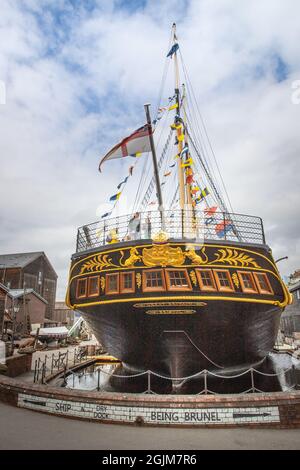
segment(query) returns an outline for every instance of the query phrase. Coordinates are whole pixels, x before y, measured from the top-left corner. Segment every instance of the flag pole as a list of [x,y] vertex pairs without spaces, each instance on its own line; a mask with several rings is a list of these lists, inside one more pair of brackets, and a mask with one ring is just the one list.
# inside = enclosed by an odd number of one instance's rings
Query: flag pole
[[155,180],[156,184],[157,194],[159,206],[159,209],[161,217],[162,227],[164,229],[163,206],[163,202],[160,181],[158,167],[156,154],[153,136],[152,125],[150,113],[150,104],[148,103],[146,104],[144,104],[144,105],[146,116],[149,132],[149,137],[150,145],[152,156],[154,171]]

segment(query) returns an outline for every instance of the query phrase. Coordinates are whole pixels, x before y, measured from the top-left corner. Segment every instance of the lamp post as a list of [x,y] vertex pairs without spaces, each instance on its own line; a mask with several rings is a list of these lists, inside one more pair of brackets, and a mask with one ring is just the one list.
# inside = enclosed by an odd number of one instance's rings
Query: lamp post
[[12,329],[11,346],[11,353],[13,356],[14,346],[14,334],[15,330],[16,316],[20,308],[18,304],[16,305],[15,306],[14,298],[12,298],[12,309],[11,307],[12,315]]
[[286,257],[282,257],[276,260],[275,263],[277,263],[282,260],[288,259],[288,256],[284,256]]

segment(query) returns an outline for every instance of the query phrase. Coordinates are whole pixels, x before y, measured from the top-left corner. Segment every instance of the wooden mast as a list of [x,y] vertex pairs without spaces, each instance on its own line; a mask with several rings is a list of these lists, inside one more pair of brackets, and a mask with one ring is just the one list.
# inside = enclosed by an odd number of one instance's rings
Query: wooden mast
[[[186,109],[185,105],[186,93],[185,86],[184,84],[182,85],[183,91],[183,95],[182,99],[183,105],[183,109],[184,113],[183,114],[183,118],[185,129],[185,145],[189,144],[188,143],[187,123]],[[186,179],[185,178],[185,183],[186,183],[185,187],[186,193],[186,203],[188,204],[189,208],[189,210],[192,206],[192,201],[191,184],[188,184]],[[186,160],[191,157],[189,152],[186,156],[185,160]],[[186,168],[185,170],[185,174],[187,172]]]
[[[183,210],[185,206],[185,185],[183,168],[181,166],[181,158],[179,157],[177,159],[178,170],[179,188],[179,196],[180,208]],[[179,89],[179,71],[178,64],[177,51],[175,51],[174,56],[175,83],[175,92],[177,107],[176,112],[180,117],[180,112]],[[183,132],[182,128],[177,129],[178,151],[178,156],[180,154],[183,148],[183,141],[181,140]],[[176,32],[176,25],[177,24],[173,23],[173,45],[177,42]]]
[[156,154],[153,136],[152,125],[149,107],[150,107],[150,104],[146,104],[144,105],[146,116],[149,132],[149,137],[152,156],[156,186],[160,214],[161,218],[162,228],[164,230],[163,204],[162,194],[158,167]]

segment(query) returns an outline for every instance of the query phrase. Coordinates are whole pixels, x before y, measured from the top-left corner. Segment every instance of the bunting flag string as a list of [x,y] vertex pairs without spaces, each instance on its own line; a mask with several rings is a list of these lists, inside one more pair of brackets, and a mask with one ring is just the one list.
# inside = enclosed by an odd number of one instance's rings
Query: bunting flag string
[[121,192],[116,193],[115,195],[111,196],[109,200],[111,201],[115,201],[119,199],[121,195]]
[[123,184],[127,184],[126,183],[129,177],[128,175],[122,182],[118,184],[117,189],[120,189]]
[[112,214],[112,211],[108,212],[102,215],[101,218],[103,218],[107,217]]
[[182,157],[188,154],[189,149],[187,143],[182,150],[180,154],[180,157]]
[[171,57],[175,54],[173,53],[176,53],[179,48],[179,47],[178,43],[175,43],[171,48],[166,57],[168,57],[173,58]]
[[207,187],[205,187],[201,192],[200,190],[200,195],[195,199],[195,203],[198,204],[206,197],[207,197],[210,193]]
[[213,206],[211,207],[205,208],[204,211],[205,215],[210,216],[212,216],[217,211],[218,207],[217,206]]
[[176,103],[172,105],[168,108],[168,111],[170,111],[174,109],[177,109],[178,107],[178,103]]
[[109,199],[110,202],[115,202],[115,203],[111,211],[107,212],[101,216],[101,218],[105,218],[111,215],[128,181],[129,177],[133,175],[133,171],[135,166],[137,163],[137,161],[135,164],[130,166],[128,170],[128,174],[124,179],[124,180],[120,182],[117,186],[118,191],[124,185],[123,189],[112,196]]
[[181,167],[184,168],[189,167],[193,164],[193,160],[192,158],[188,158],[184,163],[181,163]]
[[[155,126],[159,120],[161,120],[165,112],[170,110],[171,109],[169,108],[176,109],[171,106],[170,108],[170,104],[176,98],[176,94],[168,98],[169,105],[167,106],[162,106],[158,107],[155,119],[151,123]],[[177,107],[177,104],[174,106]]]
[[232,222],[229,220],[225,220],[225,221],[220,223],[215,226],[215,231],[216,233],[219,238],[223,238],[227,232],[231,231],[232,229],[234,232],[234,228]]

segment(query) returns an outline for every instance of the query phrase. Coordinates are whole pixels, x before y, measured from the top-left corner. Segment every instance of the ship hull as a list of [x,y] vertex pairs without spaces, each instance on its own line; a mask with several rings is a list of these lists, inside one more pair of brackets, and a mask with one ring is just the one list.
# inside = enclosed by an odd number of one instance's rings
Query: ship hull
[[96,308],[92,307],[82,310],[82,314],[101,344],[113,355],[122,361],[124,368],[134,373],[149,370],[168,377],[179,378],[188,377],[204,369],[222,372],[231,371],[239,371],[260,362],[272,348],[276,339],[282,308],[245,303],[214,301],[209,301],[206,305],[199,308],[193,307],[194,313],[186,315],[182,314],[166,315],[152,314],[147,310],[136,308],[133,303],[125,306],[121,304]]
[[[187,243],[182,240],[173,240],[163,244],[155,244],[151,239],[140,242],[116,244],[74,256],[71,267],[67,302],[70,307],[80,311],[99,341],[111,355],[122,361],[124,370],[134,373],[150,370],[163,376],[174,378],[188,377],[204,369],[226,373],[244,370],[262,361],[272,349],[276,340],[281,314],[286,304],[290,302],[288,291],[282,282],[268,246],[232,243]],[[160,290],[152,291],[147,285],[147,275],[156,270],[164,279]],[[185,277],[185,284],[179,288],[172,286],[171,279],[175,271]],[[132,276],[131,292],[127,291],[122,277],[126,272]],[[203,271],[213,279],[211,289],[204,285],[202,280]],[[99,277],[99,288],[96,294],[88,290]],[[108,289],[111,277],[115,277],[115,292]],[[224,288],[221,281],[225,274],[228,286]],[[252,283],[252,289],[246,283]]]

